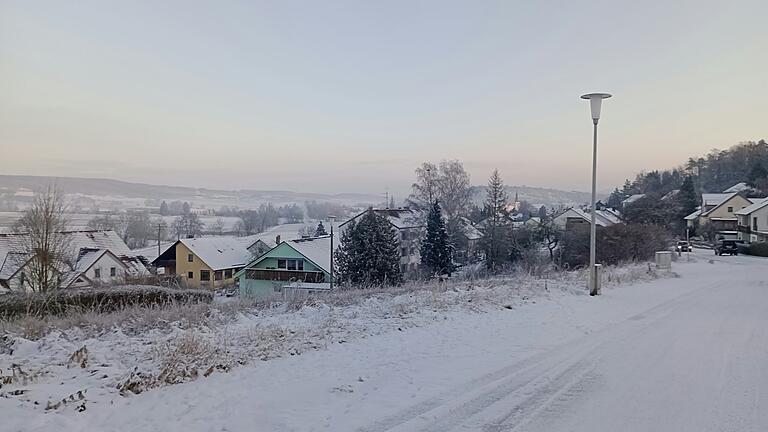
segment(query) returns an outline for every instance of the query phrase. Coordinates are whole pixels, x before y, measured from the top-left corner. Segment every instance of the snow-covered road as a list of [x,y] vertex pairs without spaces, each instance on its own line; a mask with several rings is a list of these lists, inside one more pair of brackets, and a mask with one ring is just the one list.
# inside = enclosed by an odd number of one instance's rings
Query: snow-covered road
[[51,413],[16,420],[9,430],[192,431],[592,431],[609,430],[634,431],[768,431],[768,260],[752,257],[716,257],[709,251],[696,251],[696,262],[673,264],[680,277],[606,290],[601,297],[555,295],[517,309],[480,314],[463,313],[447,316],[444,322],[333,346],[325,350],[249,366],[189,383],[163,388],[77,413]]

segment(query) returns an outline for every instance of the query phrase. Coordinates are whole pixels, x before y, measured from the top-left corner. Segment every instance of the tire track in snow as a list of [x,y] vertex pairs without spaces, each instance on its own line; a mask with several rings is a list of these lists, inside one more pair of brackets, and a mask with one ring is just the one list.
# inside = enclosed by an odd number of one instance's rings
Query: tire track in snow
[[[380,420],[368,427],[357,429],[362,432],[401,432],[409,431],[442,432],[460,428],[464,430],[480,429],[491,432],[513,430],[544,409],[553,401],[584,381],[599,360],[599,348],[616,339],[628,338],[671,313],[676,307],[717,284],[710,283],[683,294],[669,301],[647,309],[626,319],[615,326],[605,328],[557,347],[534,355],[458,386],[442,394],[412,406],[392,416]],[[506,409],[485,424],[473,423],[472,418],[502,402]]]

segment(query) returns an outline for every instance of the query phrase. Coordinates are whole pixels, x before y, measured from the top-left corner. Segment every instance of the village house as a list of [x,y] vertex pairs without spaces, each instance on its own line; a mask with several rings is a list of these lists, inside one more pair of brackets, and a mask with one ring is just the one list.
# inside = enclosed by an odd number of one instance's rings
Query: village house
[[454,260],[460,263],[471,262],[480,257],[480,243],[483,237],[482,231],[476,226],[466,217],[460,217],[458,220],[459,227],[458,231],[457,248],[454,255]]
[[[331,239],[330,235],[285,241],[280,243],[275,247],[249,263],[235,275],[239,282],[239,291],[242,296],[260,296],[280,293],[301,291],[305,292],[326,291],[330,289],[331,267]],[[334,248],[338,248],[338,238],[335,238]]]
[[193,288],[215,289],[235,285],[237,281],[233,275],[242,269],[255,255],[249,249],[258,239],[253,236],[248,237],[208,237],[181,239],[177,241],[158,256],[152,263],[158,269],[163,268],[163,273],[167,275],[177,275],[186,287]]
[[[149,274],[145,263],[134,254],[113,230],[74,230],[59,233],[66,237],[65,241],[71,252],[56,267],[58,288],[83,288],[122,282],[131,277],[137,277]],[[27,291],[31,289],[30,283],[33,255],[28,251],[23,250],[25,244],[24,239],[25,234],[2,234],[0,238],[0,287],[15,291]]]
[[393,228],[398,232],[398,236],[400,248],[400,262],[401,272],[405,275],[418,272],[420,261],[420,241],[423,235],[425,227],[425,218],[422,213],[406,207],[395,208],[377,209],[370,208],[339,225],[340,234],[344,233],[346,229],[350,226],[350,222],[358,220],[358,218],[367,212],[371,211],[385,218]]
[[737,223],[738,239],[746,243],[763,242],[768,242],[768,197],[757,201],[753,204],[734,213],[738,219]]
[[697,215],[695,212],[685,218],[687,223],[694,217],[700,230],[707,230],[716,232],[719,237],[737,239],[737,217],[735,213],[753,204],[752,200],[744,197],[737,192],[730,193],[708,194],[702,194],[702,205]]
[[[568,231],[572,230],[580,226],[587,226],[591,225],[591,211],[572,207],[564,211],[553,219],[554,224]],[[612,209],[606,208],[596,211],[596,227],[605,227],[623,223],[619,213]]]

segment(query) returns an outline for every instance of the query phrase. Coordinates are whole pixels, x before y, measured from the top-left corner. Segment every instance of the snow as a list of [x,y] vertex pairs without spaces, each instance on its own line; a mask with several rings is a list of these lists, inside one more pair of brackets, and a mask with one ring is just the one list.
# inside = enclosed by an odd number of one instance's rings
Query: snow
[[255,236],[239,237],[225,237],[205,237],[185,239],[178,240],[183,244],[205,263],[213,270],[220,270],[237,267],[242,267],[252,258],[252,254],[247,248],[257,240]]
[[764,199],[751,199],[755,203],[738,211],[735,212],[736,215],[740,215],[745,216],[750,214],[767,206],[768,206],[768,198]]
[[[302,255],[307,258],[326,272],[330,273],[330,245],[331,235],[316,237],[303,239],[293,240],[287,242],[290,246]],[[340,244],[340,240],[336,232],[334,232],[334,248],[337,249]]]
[[[5,386],[0,393],[25,387],[25,395],[0,397],[4,430],[201,431],[219,430],[292,431],[509,431],[593,431],[597,430],[762,431],[768,427],[768,260],[749,256],[719,257],[698,249],[689,263],[684,257],[673,264],[676,277],[617,285],[615,276],[629,277],[630,273],[615,272],[599,297],[584,296],[583,280],[551,280],[547,291],[537,284],[479,282],[467,289],[373,297],[356,305],[338,307],[319,304],[291,312],[266,311],[258,316],[244,315],[226,326],[226,332],[173,326],[171,331],[154,330],[126,336],[119,327],[92,338],[77,330],[54,332],[36,342],[14,337],[11,354],[0,354],[0,364],[5,375],[11,362],[19,365],[32,376],[38,364],[43,370],[26,385]],[[159,387],[137,395],[119,396],[114,379],[137,367],[143,373],[157,361],[148,353],[163,352],[188,335],[225,339],[230,351],[218,355],[241,357],[254,348],[268,358],[181,384]],[[254,344],[274,332],[293,354],[274,359],[274,351]],[[29,402],[49,393],[73,401],[47,412]],[[84,345],[90,350],[86,369],[69,357]],[[643,265],[631,268],[634,276],[647,274]],[[250,340],[242,338],[246,329],[261,336]],[[87,389],[81,401],[77,392]],[[85,402],[85,412],[75,409]]]

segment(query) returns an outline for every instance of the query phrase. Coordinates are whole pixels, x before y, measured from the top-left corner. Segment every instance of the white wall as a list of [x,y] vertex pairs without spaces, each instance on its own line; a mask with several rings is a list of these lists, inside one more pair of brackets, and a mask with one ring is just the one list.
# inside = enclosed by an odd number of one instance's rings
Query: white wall
[[[91,266],[85,273],[86,277],[87,277],[96,284],[101,283],[110,283],[114,281],[121,281],[125,276],[125,272],[124,267],[120,261],[116,259],[109,253],[106,253],[100,257],[98,261]],[[115,277],[110,276],[110,268],[115,268]],[[96,269],[100,269],[100,277],[96,279]]]

